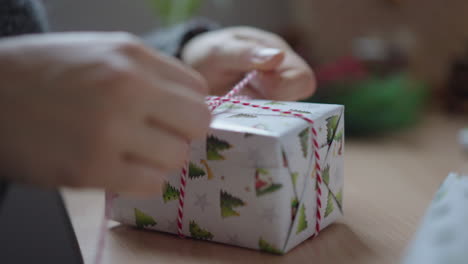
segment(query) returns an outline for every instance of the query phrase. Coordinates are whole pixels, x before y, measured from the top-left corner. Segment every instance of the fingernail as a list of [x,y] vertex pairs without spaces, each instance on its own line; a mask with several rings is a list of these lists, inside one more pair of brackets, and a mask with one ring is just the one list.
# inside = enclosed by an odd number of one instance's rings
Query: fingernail
[[264,63],[270,60],[276,56],[282,53],[282,51],[278,49],[272,48],[262,48],[255,51],[254,52],[252,58],[251,57],[253,63],[259,64]]

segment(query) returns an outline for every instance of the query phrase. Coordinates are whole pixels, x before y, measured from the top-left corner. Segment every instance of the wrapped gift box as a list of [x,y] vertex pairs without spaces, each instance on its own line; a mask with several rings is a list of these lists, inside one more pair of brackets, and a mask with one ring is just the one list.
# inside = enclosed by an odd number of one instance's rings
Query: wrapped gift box
[[[310,124],[302,118],[278,112],[231,103],[224,103],[215,112],[210,132],[206,140],[193,142],[191,153],[188,179],[185,189],[183,227],[184,235],[197,239],[207,240],[280,254],[285,253],[332,223],[342,215],[344,135],[344,106],[337,105],[251,100],[251,103],[301,114],[315,123]],[[147,229],[173,233],[177,233],[177,222],[180,179],[180,173],[174,173],[166,184],[163,193],[147,199],[136,199],[118,195],[113,199],[110,218],[121,223]],[[322,180],[317,180],[317,169]],[[312,126],[316,132],[316,136],[312,132]]]
[[426,212],[411,244],[406,253],[403,264],[443,264],[447,263],[454,264],[464,264],[468,262],[468,253],[467,249],[468,237],[468,230],[467,226],[468,220],[468,175],[463,175],[455,173],[450,173],[437,192]]

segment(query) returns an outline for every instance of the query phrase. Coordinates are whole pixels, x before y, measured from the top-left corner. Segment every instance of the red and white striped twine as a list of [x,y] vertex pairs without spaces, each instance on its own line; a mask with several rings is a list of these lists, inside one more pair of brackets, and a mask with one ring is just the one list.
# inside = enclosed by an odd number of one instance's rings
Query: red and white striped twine
[[[256,75],[258,72],[254,71],[249,73],[244,79],[234,86],[232,90],[222,97],[213,97],[209,98],[207,102],[211,112],[212,112],[224,102],[215,99],[220,98],[227,99],[232,98],[238,95],[249,83]],[[184,202],[185,194],[185,190],[188,174],[188,165],[189,161],[188,160],[182,170],[180,179],[179,198],[178,215],[177,220],[178,234],[180,237],[184,237],[183,230]]]
[[[321,186],[322,182],[320,163],[319,145],[317,141],[317,132],[314,126],[314,121],[300,113],[295,113],[291,111],[286,111],[266,106],[263,106],[242,101],[237,98],[234,99],[249,83],[257,74],[255,71],[250,73],[229,92],[223,97],[212,97],[208,99],[208,104],[212,112],[223,103],[228,102],[241,105],[280,113],[303,119],[311,125],[312,139],[312,143],[314,147],[314,153],[316,160],[316,187],[317,191],[316,202],[317,203],[316,218],[315,232],[313,236],[317,236],[320,231],[321,215],[321,210],[322,206],[321,199],[322,190]],[[183,209],[184,205],[185,190],[188,171],[186,164],[181,174],[181,178],[177,224],[178,226],[178,234],[180,237],[184,237],[183,232],[183,219],[184,213]]]
[[184,237],[183,232],[183,222],[184,210],[183,212],[184,205],[185,191],[186,183],[188,172],[188,164],[187,166],[188,160],[182,169],[181,176],[179,192],[179,200],[178,213],[177,222],[178,234],[180,237]]
[[[321,185],[323,181],[321,174],[319,147],[317,140],[317,132],[314,127],[314,121],[302,114],[259,105],[241,101],[240,98],[247,98],[238,96],[238,95],[249,83],[256,75],[257,73],[254,71],[250,73],[228,93],[222,97],[211,97],[207,99],[207,103],[211,111],[213,111],[225,102],[266,110],[296,117],[303,119],[311,125],[312,139],[312,143],[314,146],[314,153],[316,160],[316,188],[317,192],[316,201],[317,205],[316,216],[315,234],[311,237],[317,236],[320,231],[322,202],[321,201],[322,190]],[[98,244],[94,263],[97,264],[101,263],[103,252],[105,245],[105,238],[107,227],[107,223],[110,218],[110,211],[112,207],[112,202],[115,196],[111,194],[106,196],[105,215],[99,231]],[[178,235],[184,238],[183,229],[185,191],[188,175],[189,166],[187,161],[182,169],[180,182],[179,195],[179,202],[177,220]]]

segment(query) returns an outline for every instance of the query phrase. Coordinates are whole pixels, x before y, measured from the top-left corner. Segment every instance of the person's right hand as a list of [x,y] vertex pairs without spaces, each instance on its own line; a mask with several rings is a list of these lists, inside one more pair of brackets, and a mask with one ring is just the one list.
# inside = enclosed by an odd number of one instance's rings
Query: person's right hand
[[97,187],[123,193],[138,194],[159,193],[169,171],[181,169],[188,155],[189,148],[188,141],[206,136],[210,121],[210,113],[204,101],[204,97],[208,90],[202,78],[196,73],[171,58],[156,54],[143,46],[138,39],[125,33],[63,33],[17,37],[0,41],[0,173],[14,180],[46,186]]

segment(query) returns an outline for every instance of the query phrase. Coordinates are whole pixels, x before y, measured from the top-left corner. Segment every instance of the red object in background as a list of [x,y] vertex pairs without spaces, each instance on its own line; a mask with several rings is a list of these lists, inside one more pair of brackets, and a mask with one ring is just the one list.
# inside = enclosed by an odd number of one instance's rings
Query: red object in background
[[352,56],[347,56],[349,57],[344,57],[334,62],[320,67],[315,69],[317,81],[320,83],[324,83],[339,80],[350,80],[361,79],[365,78],[368,74],[368,72],[363,62]]

